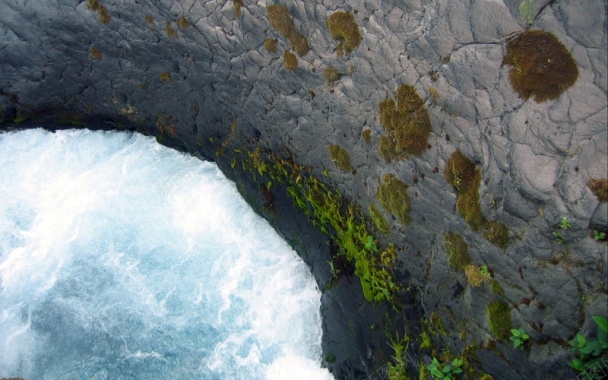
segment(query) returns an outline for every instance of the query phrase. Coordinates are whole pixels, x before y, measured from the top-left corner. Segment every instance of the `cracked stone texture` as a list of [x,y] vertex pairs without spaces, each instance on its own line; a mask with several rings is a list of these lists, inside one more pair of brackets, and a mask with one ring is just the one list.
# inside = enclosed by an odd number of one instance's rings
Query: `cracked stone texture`
[[[307,37],[312,51],[300,58],[295,72],[283,68],[282,52],[291,49],[288,41],[270,26],[265,8],[271,1],[245,2],[238,19],[230,1],[176,0],[100,0],[111,16],[109,24],[100,23],[97,13],[80,0],[5,0],[0,3],[0,118],[5,124],[42,115],[77,125],[81,114],[98,118],[106,128],[132,126],[171,145],[217,161],[228,174],[232,170],[223,157],[215,157],[215,150],[228,135],[233,119],[239,125],[228,146],[252,150],[257,144],[268,151],[287,153],[318,175],[326,168],[329,182],[366,211],[370,202],[381,208],[375,197],[382,176],[392,173],[409,186],[412,222],[406,226],[385,213],[393,228],[387,239],[398,246],[402,283],[416,295],[419,310],[426,316],[436,312],[448,333],[433,337],[434,347],[460,355],[466,347],[477,345],[477,373],[488,372],[498,379],[572,378],[566,341],[579,332],[596,330],[590,316],[607,314],[606,241],[595,241],[591,230],[608,231],[607,209],[586,185],[590,178],[607,178],[607,31],[605,4],[602,0],[536,0],[531,28],[552,32],[572,54],[580,73],[576,82],[556,100],[543,103],[521,100],[508,83],[508,67],[501,66],[508,34],[525,29],[517,0],[373,0],[275,1],[290,10],[296,30]],[[425,102],[433,126],[428,149],[422,156],[385,164],[378,151],[378,137],[386,133],[380,124],[378,103],[394,94],[400,84],[412,85]],[[502,250],[471,230],[455,209],[456,193],[443,177],[444,165],[456,148],[475,163],[483,178],[479,193],[484,217],[504,223],[510,230],[510,246]],[[325,352],[342,340],[337,362],[328,365],[339,379],[372,372],[378,365],[370,332],[360,326],[351,352],[346,352],[350,337],[341,337],[337,321],[360,309],[358,304],[346,306],[345,298],[360,290],[356,280],[351,287],[327,291],[324,297],[326,327]],[[505,291],[505,296],[494,294],[487,285],[475,289],[447,263],[443,241],[446,230],[464,236],[475,265],[487,264]],[[486,304],[498,299],[509,303],[514,326],[528,332],[532,338],[526,351],[515,350],[509,341],[497,341],[488,327]],[[362,36],[361,45],[350,55],[337,57],[337,46],[326,27],[327,16],[340,9],[352,13]],[[328,145],[338,144],[349,152],[354,173],[343,173],[332,162]],[[325,83],[322,72],[332,66],[343,76],[332,84]],[[265,38],[278,38],[277,53],[269,53],[264,47]],[[357,316],[351,320],[369,326],[377,321]],[[564,215],[572,222],[568,230],[558,227]],[[190,25],[182,30],[175,21],[184,16]],[[289,225],[278,223],[275,228],[290,236]],[[371,143],[364,142],[362,130],[371,129]],[[423,362],[430,362],[430,352],[420,351]],[[328,275],[317,267],[317,281]],[[553,232],[558,231],[564,243],[559,244]],[[169,36],[167,23],[178,35]]]

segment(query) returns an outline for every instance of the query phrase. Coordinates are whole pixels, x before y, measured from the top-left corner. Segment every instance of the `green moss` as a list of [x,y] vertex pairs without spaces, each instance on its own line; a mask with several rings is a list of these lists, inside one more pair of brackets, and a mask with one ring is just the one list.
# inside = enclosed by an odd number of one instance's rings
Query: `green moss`
[[392,99],[388,98],[379,103],[380,121],[388,135],[380,136],[379,142],[381,155],[387,163],[396,160],[407,158],[411,155],[420,156],[428,147],[428,138],[432,129],[429,116],[424,106],[423,101],[412,86],[406,85],[401,85],[397,90],[397,103]]
[[370,204],[369,209],[371,217],[374,223],[374,224],[381,233],[385,235],[388,235],[390,231],[390,227],[388,223],[384,217],[381,212],[374,204]]
[[500,247],[504,249],[508,246],[509,242],[509,231],[507,227],[503,223],[496,221],[492,221],[487,223],[484,227],[483,232],[484,237],[489,241]]
[[344,172],[350,172],[352,169],[349,153],[345,149],[340,146],[332,143],[329,147],[330,156],[333,162],[338,168]]
[[266,38],[264,42],[264,45],[267,51],[271,53],[275,53],[277,52],[277,48],[278,40],[276,39]]
[[456,209],[469,225],[473,231],[478,231],[482,228],[484,237],[489,241],[504,249],[509,245],[509,232],[506,226],[500,222],[496,221],[488,222],[482,214],[479,195],[479,189],[481,182],[481,175],[475,164],[460,152],[460,150],[456,150],[452,155],[446,164],[444,174],[446,181],[452,185],[457,193]]
[[608,202],[608,179],[604,178],[603,179],[597,178],[593,178],[588,181],[588,186],[601,202]]
[[167,72],[162,72],[160,73],[159,74],[159,78],[164,82],[170,82],[172,78],[171,75],[171,73]]
[[298,60],[296,56],[292,53],[289,51],[285,51],[283,55],[283,60],[285,68],[286,68],[291,71],[295,71],[298,67]]
[[578,75],[578,69],[571,55],[561,42],[551,33],[538,30],[528,30],[512,38],[506,45],[507,52],[501,64],[511,66],[509,73],[510,83],[521,98],[526,100],[533,96],[536,102],[542,102],[557,99],[562,93],[576,82]]
[[379,187],[376,195],[379,202],[384,209],[397,217],[402,223],[406,224],[410,222],[409,212],[410,210],[410,201],[407,192],[408,187],[393,174],[386,174],[384,177],[382,182]]
[[325,360],[326,362],[330,364],[335,362],[336,360],[336,355],[331,352],[330,352],[326,355]]
[[285,7],[278,5],[268,5],[267,10],[269,20],[272,26],[287,39],[292,47],[301,58],[310,51],[307,38],[296,30],[292,20],[292,16],[289,11]]
[[456,150],[447,162],[444,174],[446,179],[455,189],[457,193],[457,199],[456,206],[457,210],[474,231],[478,231],[486,222],[481,210],[478,191],[481,183],[481,174],[476,168],[474,163],[461,153],[460,150]]
[[489,325],[491,330],[497,338],[502,339],[507,339],[510,335],[510,330],[513,328],[511,320],[510,308],[508,304],[504,302],[500,301],[493,301],[488,304],[487,308],[488,318]]
[[176,23],[182,30],[186,30],[190,24],[188,20],[184,17],[180,17],[176,22]]
[[233,0],[233,7],[235,14],[237,18],[240,18],[241,14],[241,8],[244,4],[243,0]]
[[468,252],[468,246],[464,239],[461,235],[456,234],[452,232],[447,232],[444,237],[444,244],[446,251],[449,264],[456,269],[464,272],[465,267],[471,264],[471,258]]
[[496,294],[499,295],[505,295],[505,291],[504,290],[498,281],[494,278],[492,281],[490,286],[492,291]]
[[353,16],[349,13],[341,11],[337,11],[330,15],[327,21],[328,28],[333,38],[339,41],[338,49],[337,52],[339,56],[352,53],[360,44],[362,38]]
[[335,68],[331,67],[327,67],[324,71],[324,75],[323,75],[325,80],[329,85],[333,85],[334,82],[339,80],[342,76]]

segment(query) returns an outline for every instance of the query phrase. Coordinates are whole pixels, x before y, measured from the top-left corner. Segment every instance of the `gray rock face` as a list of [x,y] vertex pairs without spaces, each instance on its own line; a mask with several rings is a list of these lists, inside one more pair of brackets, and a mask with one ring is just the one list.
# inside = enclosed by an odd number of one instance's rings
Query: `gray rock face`
[[[392,312],[392,320],[414,340],[422,330],[429,332],[436,353],[446,349],[469,360],[469,378],[479,378],[484,371],[499,379],[564,378],[576,377],[567,364],[572,358],[566,342],[578,332],[596,331],[591,316],[608,314],[606,240],[594,240],[593,231],[608,232],[606,207],[588,186],[590,178],[607,179],[607,30],[604,1],[533,0],[527,14],[521,14],[519,0],[416,0],[276,1],[290,10],[294,29],[306,37],[312,50],[299,59],[296,71],[285,68],[282,53],[293,49],[288,38],[272,27],[265,7],[272,2],[245,2],[237,13],[231,1],[175,0],[52,0],[41,2],[5,0],[0,3],[0,116],[6,127],[23,126],[29,120],[78,125],[97,119],[103,128],[134,128],[157,137],[162,142],[216,161],[264,215],[256,181],[231,166],[232,157],[259,147],[268,155],[273,152],[307,167],[367,213],[373,203],[390,223],[389,236],[377,236],[380,244],[394,243],[399,249],[394,280],[402,287],[397,296],[412,310]],[[337,353],[337,361],[328,365],[339,379],[367,375],[391,359],[384,336],[368,328],[391,308],[364,303],[356,276],[348,285],[346,278],[324,294],[326,335],[340,344],[325,342],[325,351]],[[552,33],[571,54],[578,70],[577,80],[556,99],[540,103],[520,98],[509,80],[510,66],[503,64],[507,44],[531,22],[530,28]],[[387,98],[394,99],[399,85],[412,85],[423,100],[433,128],[424,154],[386,163],[379,152],[384,131],[379,104]],[[457,193],[443,176],[449,157],[457,149],[474,163],[482,178],[477,194],[484,219],[503,223],[509,230],[508,246],[504,249],[486,240],[482,231],[473,230],[457,210]],[[449,265],[444,240],[448,230],[463,236],[474,266],[487,265],[503,292],[485,283],[475,288],[463,272]],[[410,223],[404,224],[381,207],[375,195],[384,174],[393,174],[406,184],[411,202]],[[337,56],[338,44],[327,29],[326,20],[335,11],[351,12],[363,40],[351,54]],[[508,304],[513,327],[524,329],[531,337],[524,352],[493,332],[487,306],[497,300]],[[321,286],[328,280],[327,249],[295,244],[310,265]],[[328,154],[331,143],[348,151],[353,171],[343,173]],[[433,351],[414,347],[411,368],[430,362]],[[278,217],[274,226],[288,238],[297,236],[296,225]],[[323,77],[326,68],[334,68],[341,76],[332,82]],[[265,39],[278,40],[276,53],[265,48]],[[433,334],[425,318],[443,325]],[[563,216],[571,225],[562,230]]]

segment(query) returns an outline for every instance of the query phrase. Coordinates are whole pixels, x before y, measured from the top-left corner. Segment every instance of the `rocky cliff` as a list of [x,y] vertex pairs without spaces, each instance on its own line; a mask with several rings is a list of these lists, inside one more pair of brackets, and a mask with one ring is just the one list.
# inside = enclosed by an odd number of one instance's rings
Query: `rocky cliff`
[[[323,292],[325,361],[337,378],[423,376],[437,363],[455,363],[463,369],[463,378],[507,379],[574,378],[569,341],[578,333],[592,338],[597,328],[592,316],[606,316],[608,299],[606,237],[608,230],[607,26],[604,0],[388,0],[279,1],[129,0],[6,0],[0,4],[0,119],[5,129],[35,125],[137,130],[157,137],[159,142],[217,162],[225,173],[236,181],[247,200],[285,236],[308,262]],[[522,329],[530,338],[514,348],[511,329]]]

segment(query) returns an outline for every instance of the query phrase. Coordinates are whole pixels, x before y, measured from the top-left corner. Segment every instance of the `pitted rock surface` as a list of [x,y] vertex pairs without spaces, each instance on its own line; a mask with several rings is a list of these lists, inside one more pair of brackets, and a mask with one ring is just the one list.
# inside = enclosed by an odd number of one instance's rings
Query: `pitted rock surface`
[[[515,0],[328,0],[313,2],[299,0],[245,1],[238,18],[231,1],[177,0],[99,0],[111,17],[106,24],[85,0],[5,1],[0,3],[0,119],[6,129],[38,124],[130,129],[157,136],[160,142],[218,162],[223,171],[235,180],[256,210],[271,220],[254,180],[229,164],[236,151],[251,151],[257,147],[292,158],[332,185],[367,213],[370,203],[382,210],[392,229],[380,242],[399,246],[397,280],[402,281],[400,295],[408,307],[396,312],[388,306],[366,303],[356,278],[345,278],[323,295],[324,351],[335,353],[337,361],[326,364],[339,379],[369,376],[390,359],[391,352],[382,331],[369,329],[387,312],[416,339],[425,318],[437,315],[446,330],[431,337],[437,353],[445,348],[456,356],[475,349],[477,361],[471,363],[475,379],[485,372],[497,379],[575,378],[566,341],[578,333],[596,331],[591,316],[608,314],[607,263],[606,240],[594,240],[593,231],[608,232],[607,208],[587,186],[591,178],[608,178],[607,77],[607,27],[604,1],[535,0],[528,27]],[[578,80],[556,99],[540,103],[520,98],[509,83],[509,67],[502,64],[508,40],[528,28],[552,33],[572,55],[578,69]],[[424,102],[433,128],[424,154],[386,163],[379,152],[379,137],[386,134],[380,121],[379,102],[392,97],[400,84],[412,85]],[[474,163],[482,175],[479,197],[485,219],[504,223],[509,231],[509,246],[503,250],[472,230],[456,210],[456,192],[443,176],[446,163],[457,148]],[[273,226],[295,246],[310,266],[322,289],[330,277],[328,245],[307,221],[280,214],[274,218]],[[505,294],[494,293],[489,286],[471,287],[464,274],[448,265],[443,235],[449,230],[465,237],[474,266],[488,265]],[[308,39],[311,50],[299,59],[296,71],[285,69],[282,54],[292,48],[289,41],[270,25],[266,8],[270,3],[285,6],[292,15],[294,28]],[[405,225],[381,208],[375,194],[385,174],[394,174],[409,187],[411,223]],[[496,299],[508,303],[514,328],[523,328],[531,337],[525,352],[514,348],[509,340],[499,340],[489,328],[487,305]],[[359,28],[362,43],[350,54],[337,55],[338,43],[327,30],[326,20],[335,11],[351,12]],[[347,151],[354,171],[345,173],[331,161],[329,145],[337,144]],[[294,211],[287,196],[278,190],[274,208],[288,214]],[[430,364],[432,352],[414,349],[417,363]],[[340,79],[328,83],[322,73],[331,66],[340,74]],[[266,38],[278,39],[277,53],[268,52],[263,45]],[[563,216],[572,224],[567,230],[559,227]],[[361,135],[365,129],[371,130],[369,143]]]

